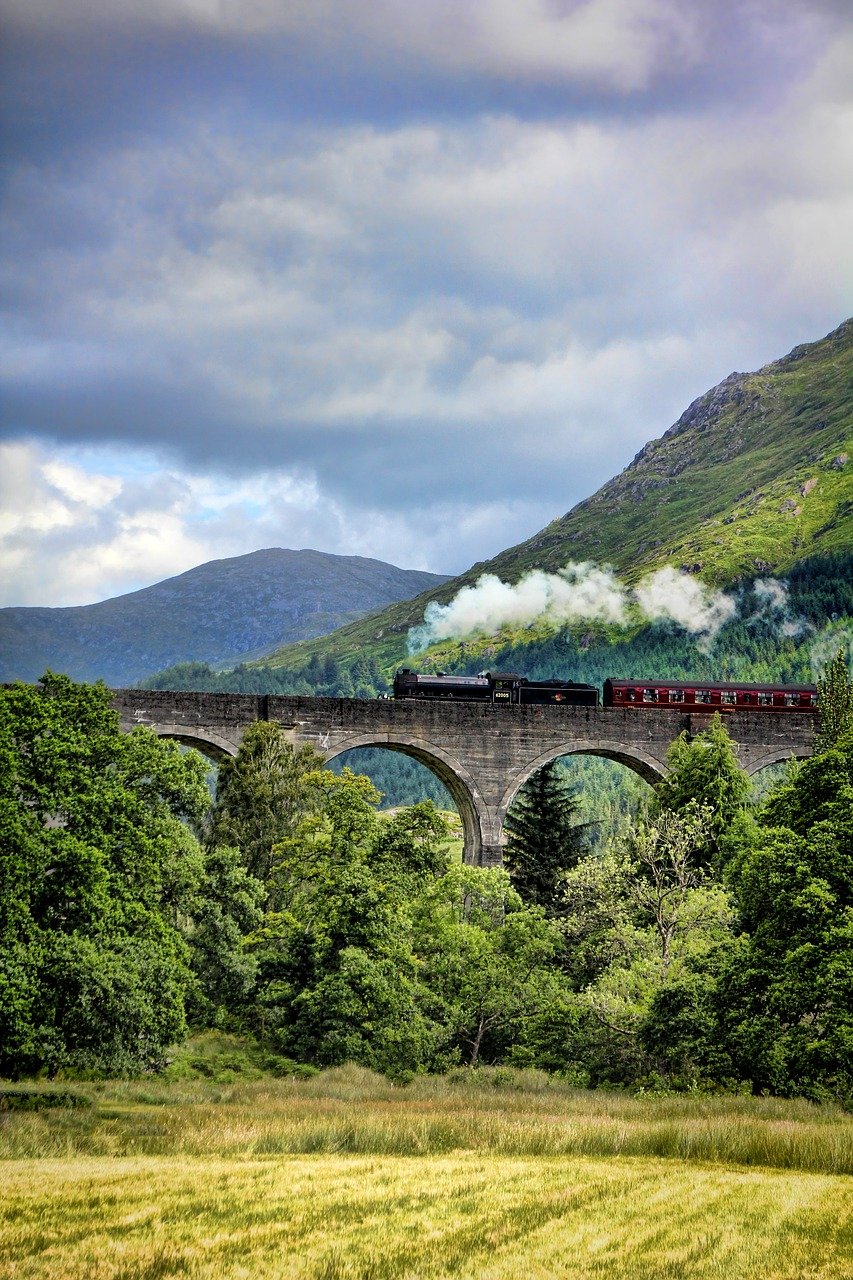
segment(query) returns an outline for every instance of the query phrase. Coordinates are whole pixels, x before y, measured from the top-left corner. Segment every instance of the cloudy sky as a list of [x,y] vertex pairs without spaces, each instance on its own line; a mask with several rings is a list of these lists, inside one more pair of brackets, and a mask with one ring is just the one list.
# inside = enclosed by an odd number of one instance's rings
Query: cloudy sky
[[75,605],[136,588],[209,559],[276,545],[372,555],[403,565],[453,573],[532,534],[615,473],[694,398],[734,369],[752,369],[833,328],[851,311],[853,25],[846,0],[145,0],[0,0],[4,178],[0,235],[3,295],[3,434],[0,440],[0,604]]

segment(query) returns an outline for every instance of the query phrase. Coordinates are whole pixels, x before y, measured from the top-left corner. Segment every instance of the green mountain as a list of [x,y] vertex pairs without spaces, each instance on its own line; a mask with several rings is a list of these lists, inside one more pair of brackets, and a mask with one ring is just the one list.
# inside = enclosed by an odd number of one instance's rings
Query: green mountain
[[[753,373],[734,373],[692,403],[672,427],[642,449],[624,471],[530,539],[408,601],[397,603],[320,639],[288,646],[269,655],[259,664],[273,676],[300,672],[322,659],[348,665],[369,660],[386,674],[406,659],[408,629],[421,623],[428,602],[446,603],[486,572],[513,584],[529,569],[556,571],[570,561],[612,565],[627,584],[668,563],[698,576],[708,584],[727,585],[759,576],[786,575],[801,562],[821,563],[823,576],[836,574],[837,556],[853,552],[853,320],[848,320],[822,340],[797,347],[786,356]],[[507,656],[524,640],[534,640],[527,629],[524,637],[507,633],[488,643],[488,637],[472,646],[445,644],[431,655],[445,667],[458,666],[478,654],[493,660],[499,650]]]
[[194,661],[222,666],[257,656],[284,642],[319,636],[384,605],[440,585],[446,578],[430,573],[401,569],[378,560],[303,550],[271,548],[236,557],[212,561],[144,589],[91,605],[68,608],[0,608],[0,680],[35,680],[49,667],[82,680],[104,679],[110,685],[129,685],[172,663]]

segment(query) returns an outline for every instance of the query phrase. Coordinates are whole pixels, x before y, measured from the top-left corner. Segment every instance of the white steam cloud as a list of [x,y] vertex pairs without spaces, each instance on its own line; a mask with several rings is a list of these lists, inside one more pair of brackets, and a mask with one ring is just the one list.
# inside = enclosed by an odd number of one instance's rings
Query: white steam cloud
[[699,580],[681,572],[669,565],[641,580],[632,595],[647,620],[671,619],[691,633],[711,638],[725,622],[731,619],[737,611],[737,603],[733,597],[721,591],[709,588]]
[[752,588],[758,607],[759,614],[771,618],[783,636],[792,638],[801,635],[809,628],[806,622],[791,615],[787,584],[776,579],[757,579]]
[[815,681],[822,676],[826,667],[836,656],[840,648],[844,650],[849,672],[853,679],[853,628],[847,623],[829,623],[814,637],[809,646],[809,654]]
[[623,625],[637,615],[649,621],[669,619],[707,642],[738,610],[735,598],[669,566],[648,575],[632,590],[619,581],[610,569],[587,563],[570,563],[555,574],[533,569],[512,586],[489,574],[481,576],[473,587],[463,587],[446,606],[432,601],[426,608],[422,625],[410,630],[408,640],[410,653],[418,653],[436,641],[493,633],[505,625],[526,625],[539,620],[557,627],[579,621],[595,621]]

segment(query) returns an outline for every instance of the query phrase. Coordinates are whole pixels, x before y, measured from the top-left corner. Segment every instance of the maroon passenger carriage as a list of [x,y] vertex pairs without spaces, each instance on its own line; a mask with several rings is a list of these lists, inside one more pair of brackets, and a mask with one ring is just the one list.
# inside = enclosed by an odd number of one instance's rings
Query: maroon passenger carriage
[[775,685],[740,682],[716,682],[661,680],[626,680],[606,679],[603,689],[603,703],[605,707],[641,709],[653,708],[686,711],[715,711],[724,713],[737,711],[783,713],[817,712],[818,694],[816,687],[811,685]]

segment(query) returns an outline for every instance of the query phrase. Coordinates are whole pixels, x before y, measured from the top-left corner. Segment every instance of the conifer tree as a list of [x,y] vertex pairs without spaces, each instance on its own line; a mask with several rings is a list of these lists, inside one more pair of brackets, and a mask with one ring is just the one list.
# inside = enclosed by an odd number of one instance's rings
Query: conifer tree
[[843,645],[832,661],[827,664],[818,682],[819,727],[815,745],[815,753],[820,754],[833,748],[846,732],[853,727],[853,684],[850,679]]
[[277,722],[260,721],[247,728],[235,759],[225,759],[220,766],[215,800],[208,815],[204,837],[207,848],[229,846],[239,848],[245,866],[251,875],[264,882],[268,880],[273,860],[272,851],[274,845],[289,836],[305,811],[316,806],[316,798],[305,783],[306,775],[322,766],[322,756],[307,744],[295,749]]
[[543,907],[549,915],[558,914],[560,893],[559,884],[562,874],[576,865],[585,852],[585,837],[589,824],[577,822],[579,802],[562,776],[556,760],[548,763],[529,779],[512,805],[503,825],[508,836],[503,856],[514,887],[524,902]]

